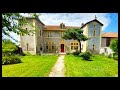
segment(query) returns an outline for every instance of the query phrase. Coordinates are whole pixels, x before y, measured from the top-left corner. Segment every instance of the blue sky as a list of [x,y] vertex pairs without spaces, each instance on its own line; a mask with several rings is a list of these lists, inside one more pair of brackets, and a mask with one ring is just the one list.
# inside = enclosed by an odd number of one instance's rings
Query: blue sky
[[89,21],[93,20],[95,18],[95,14],[97,18],[101,23],[105,24],[104,25],[102,29],[103,32],[118,32],[118,13],[42,13],[40,17],[38,18],[46,25],[58,25],[62,22],[65,23],[66,26],[81,26],[81,23],[87,23]]
[[118,32],[118,14],[116,13],[112,13],[114,14],[109,14],[110,19],[111,21],[107,28],[103,31],[106,32]]
[[[118,13],[40,13],[39,19],[46,25],[58,25],[62,22],[67,26],[81,26],[82,23],[86,23],[94,19],[95,17],[96,14],[97,20],[98,20],[105,25],[102,27],[102,32],[118,32]],[[15,39],[19,41],[20,40],[18,36],[19,35],[14,34],[16,33],[11,33],[11,34]],[[28,16],[27,14],[23,14],[23,15]]]

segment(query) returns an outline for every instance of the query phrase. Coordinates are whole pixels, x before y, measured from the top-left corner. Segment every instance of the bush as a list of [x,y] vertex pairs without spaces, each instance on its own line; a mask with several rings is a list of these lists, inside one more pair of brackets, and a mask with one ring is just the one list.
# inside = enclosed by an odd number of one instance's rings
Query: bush
[[87,51],[87,52],[82,53],[81,56],[83,59],[88,60],[89,60],[92,55],[91,53]]
[[21,61],[19,57],[17,56],[6,56],[2,57],[2,65],[11,64],[21,63]]
[[16,43],[14,43],[8,39],[7,39],[3,41],[2,42],[2,53],[5,57],[5,55],[10,55],[14,53],[14,51],[15,51],[19,48],[14,44]]
[[106,57],[111,58],[112,56],[112,54],[110,54]]
[[68,53],[65,54],[70,55],[69,51]]
[[118,60],[118,55],[119,54],[115,53],[114,52],[113,57],[115,60]]
[[73,55],[77,56],[81,53],[78,51],[74,52],[73,51]]

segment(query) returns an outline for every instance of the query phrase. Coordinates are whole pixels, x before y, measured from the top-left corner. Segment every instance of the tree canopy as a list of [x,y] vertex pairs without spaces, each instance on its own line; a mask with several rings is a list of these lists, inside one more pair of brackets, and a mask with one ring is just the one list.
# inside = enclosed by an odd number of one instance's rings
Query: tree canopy
[[113,39],[110,44],[110,48],[115,52],[117,53],[118,51],[118,39]]
[[[9,37],[15,40],[11,35],[10,37],[10,32],[11,32],[15,33],[19,35],[20,34],[29,34],[29,31],[21,28],[23,25],[27,24],[27,22],[26,17],[22,15],[19,13],[2,13],[2,38],[4,35]],[[31,17],[37,18],[39,15],[35,13],[28,13],[32,16]],[[18,22],[19,19],[19,24]]]
[[80,46],[80,53],[81,51],[81,41],[85,41],[89,39],[83,34],[83,30],[80,28],[70,28],[66,30],[64,36],[62,38],[66,40],[68,40],[73,39],[78,41]]

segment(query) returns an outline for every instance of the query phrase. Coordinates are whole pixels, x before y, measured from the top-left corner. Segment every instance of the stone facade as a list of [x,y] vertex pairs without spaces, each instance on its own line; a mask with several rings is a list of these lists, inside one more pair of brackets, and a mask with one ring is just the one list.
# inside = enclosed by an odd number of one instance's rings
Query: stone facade
[[101,42],[101,28],[102,26],[98,23],[94,21],[94,22],[89,23],[88,26],[88,38],[89,38],[87,42],[88,42],[88,48],[86,49],[91,50],[92,50],[96,52],[99,52],[101,45],[100,46]]
[[[63,25],[63,23],[58,26],[48,26],[44,25],[41,21],[37,19],[31,19],[33,18],[27,20],[35,27],[31,27],[30,25],[26,25],[22,27],[25,28],[28,30],[35,30],[35,34],[31,35],[33,34],[22,36],[20,36],[22,50],[25,52],[28,52],[32,54],[47,53],[71,53],[77,50],[80,50],[79,45],[79,43],[75,40],[65,40],[61,38],[64,34],[65,30],[67,30],[67,28],[74,28],[72,27]],[[81,51],[84,52],[87,50],[92,50],[98,53],[100,52],[101,45],[104,46],[105,46],[105,38],[101,39],[101,32],[103,24],[102,24],[97,20],[96,19],[84,24],[82,24],[82,26],[76,28],[81,28],[83,30],[83,34],[87,36],[89,39],[87,41],[81,42]]]

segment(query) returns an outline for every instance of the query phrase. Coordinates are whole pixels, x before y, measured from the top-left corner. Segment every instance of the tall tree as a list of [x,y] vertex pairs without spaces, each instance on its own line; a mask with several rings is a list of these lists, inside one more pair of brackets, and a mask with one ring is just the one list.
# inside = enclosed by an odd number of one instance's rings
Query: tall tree
[[[10,32],[13,32],[19,35],[20,34],[29,34],[30,31],[28,31],[24,29],[20,28],[24,25],[28,23],[27,22],[26,17],[22,15],[19,13],[2,13],[2,38],[4,35],[9,37],[13,39],[14,40],[15,40],[11,35],[10,37]],[[34,18],[38,18],[39,15],[35,13],[28,13],[30,16]],[[18,22],[19,19],[19,24]]]
[[78,41],[79,43],[80,51],[81,53],[81,41],[85,41],[89,39],[83,34],[83,30],[80,29],[82,28],[69,28],[71,29],[67,29],[65,32],[64,36],[62,38],[66,40],[68,40],[73,39]]

